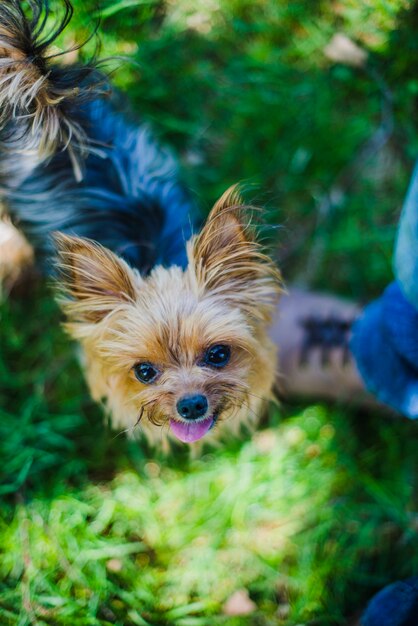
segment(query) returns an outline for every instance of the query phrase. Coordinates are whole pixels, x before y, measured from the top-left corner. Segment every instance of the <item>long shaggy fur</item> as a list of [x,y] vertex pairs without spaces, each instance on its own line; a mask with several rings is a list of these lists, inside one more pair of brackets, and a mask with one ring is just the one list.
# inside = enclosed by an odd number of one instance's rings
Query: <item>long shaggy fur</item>
[[[73,10],[69,0],[62,0],[62,15],[58,18],[52,33],[46,28],[49,23],[51,12],[48,0],[29,0],[32,17],[28,19],[23,8],[23,3],[19,0],[2,0],[0,7],[0,128],[4,131],[2,149],[10,149],[10,145],[18,139],[22,146],[42,158],[50,156],[59,148],[69,148],[73,151],[75,147],[81,147],[86,141],[86,134],[81,125],[72,117],[71,110],[75,102],[79,104],[81,99],[92,91],[97,81],[91,81],[93,69],[89,67],[76,67],[63,70],[51,64],[53,56],[50,52],[50,46],[65,28],[72,17]],[[18,129],[14,123],[16,119],[20,119]]]
[[[201,232],[188,242],[189,262],[185,270],[175,266],[167,269],[157,265],[148,277],[143,277],[116,256],[95,243],[74,237],[58,237],[61,294],[60,302],[68,321],[65,328],[83,345],[88,380],[94,399],[104,400],[117,425],[133,430],[138,425],[151,439],[160,437],[159,431],[176,415],[176,402],[184,394],[205,393],[211,410],[219,414],[220,431],[238,431],[242,422],[255,423],[271,394],[276,372],[277,351],[267,335],[267,325],[281,290],[280,274],[268,257],[262,254],[248,225],[247,213],[235,189],[230,189],[215,206]],[[233,356],[227,369],[218,371],[200,366],[202,355],[209,346],[220,343],[230,345]],[[164,373],[154,385],[141,385],[132,374],[135,363],[148,360],[159,366]]]
[[60,66],[51,51],[51,46],[70,20],[73,11],[69,0],[57,0],[53,6],[61,9],[52,33],[46,29],[53,15],[47,0],[31,0],[32,17],[28,18],[22,0],[5,0],[0,3],[0,201],[5,203],[12,217],[34,246],[38,260],[47,264],[53,253],[51,232],[73,233],[99,242],[116,252],[137,268],[147,273],[155,264],[186,263],[185,240],[190,236],[193,219],[192,205],[180,183],[177,165],[170,152],[158,145],[147,125],[134,123],[123,109],[122,97],[112,91],[105,77],[90,66]]
[[[242,203],[237,188],[232,188],[216,203],[204,227],[194,236],[193,207],[180,182],[176,162],[167,150],[160,147],[147,127],[133,122],[122,112],[119,96],[111,93],[104,78],[89,67],[61,67],[52,63],[50,46],[72,17],[70,0],[61,0],[62,14],[51,34],[47,29],[51,15],[48,0],[29,0],[32,17],[26,15],[27,2],[4,0],[0,4],[0,201],[34,246],[37,259],[53,269],[68,333],[81,344],[87,379],[94,399],[105,403],[114,424],[132,432],[138,425],[150,438],[161,440],[161,430],[183,421],[177,410],[178,399],[202,393],[207,400],[207,418],[218,430],[238,430],[242,421],[255,421],[271,394],[276,368],[276,352],[266,329],[281,289],[280,274],[258,243],[251,225],[251,210]],[[219,345],[230,349],[230,361],[220,370],[204,361],[208,351]],[[139,363],[152,365],[159,375],[152,384],[146,384],[134,374]]]

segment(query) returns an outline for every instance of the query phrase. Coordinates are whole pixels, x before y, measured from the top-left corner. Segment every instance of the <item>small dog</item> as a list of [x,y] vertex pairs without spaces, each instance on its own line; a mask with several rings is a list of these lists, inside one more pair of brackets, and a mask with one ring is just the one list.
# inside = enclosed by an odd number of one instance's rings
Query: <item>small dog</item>
[[[52,33],[45,32],[53,17],[47,0],[2,0],[0,8],[0,198],[15,225],[27,236],[41,265],[52,261],[61,306],[67,318],[66,331],[81,344],[87,380],[94,400],[105,402],[115,426],[131,431],[139,423],[149,438],[156,439],[167,424],[169,433],[183,442],[195,442],[212,430],[236,429],[243,420],[255,420],[271,395],[276,372],[276,351],[266,331],[281,288],[280,272],[262,251],[249,225],[249,214],[235,187],[227,191],[215,205],[200,233],[194,236],[191,223],[192,205],[180,183],[175,162],[167,151],[158,146],[147,127],[130,121],[121,111],[120,97],[112,92],[105,76],[93,67],[54,65],[51,45],[72,18],[70,0],[60,0],[62,14]],[[30,16],[23,8],[29,4]]]

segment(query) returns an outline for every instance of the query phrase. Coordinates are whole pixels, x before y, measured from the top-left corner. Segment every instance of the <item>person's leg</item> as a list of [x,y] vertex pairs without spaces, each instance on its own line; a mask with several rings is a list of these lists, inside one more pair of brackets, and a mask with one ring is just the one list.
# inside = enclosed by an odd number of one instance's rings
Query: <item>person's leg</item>
[[388,286],[381,297],[362,309],[354,304],[333,296],[302,292],[291,289],[279,304],[271,329],[271,335],[279,350],[279,365],[278,388],[283,398],[300,398],[340,400],[345,402],[349,400],[362,405],[378,405],[390,408],[410,419],[418,419],[418,311],[405,297],[399,283],[395,281]]
[[[279,349],[279,387],[284,395],[338,400],[351,398],[359,400],[376,397],[409,419],[418,419],[418,169],[417,165],[405,200],[396,244],[394,266],[396,281],[388,286],[381,297],[362,310],[355,305],[333,297],[299,292],[291,289],[281,302],[271,328],[271,335]],[[373,597],[362,617],[359,626],[418,626],[418,576],[406,580],[396,582],[386,587]],[[364,392],[366,387],[371,393]]]
[[352,323],[358,316],[361,309],[354,303],[335,296],[306,292],[297,289],[289,288],[288,293],[281,298],[271,329],[271,335],[279,350],[279,371],[278,386],[279,394],[284,398],[314,398],[342,401],[350,400],[359,403],[373,403],[373,397],[366,391],[349,347]]
[[372,598],[367,607],[360,621],[359,626],[418,626],[418,577],[414,577],[403,581],[399,581],[385,587]]

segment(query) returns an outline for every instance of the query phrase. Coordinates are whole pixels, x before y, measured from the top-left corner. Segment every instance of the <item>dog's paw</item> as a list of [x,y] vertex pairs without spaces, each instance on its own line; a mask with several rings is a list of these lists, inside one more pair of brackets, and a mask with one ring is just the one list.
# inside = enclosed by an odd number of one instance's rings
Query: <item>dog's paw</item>
[[7,216],[2,216],[0,219],[0,296],[10,291],[21,278],[27,269],[33,264],[34,258],[34,251],[22,233],[15,227]]

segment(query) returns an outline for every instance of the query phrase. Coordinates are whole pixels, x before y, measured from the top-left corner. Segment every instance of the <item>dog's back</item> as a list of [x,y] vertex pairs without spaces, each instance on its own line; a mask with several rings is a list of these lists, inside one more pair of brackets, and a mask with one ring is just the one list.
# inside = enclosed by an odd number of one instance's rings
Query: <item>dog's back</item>
[[6,0],[0,4],[0,198],[7,206],[12,218],[28,237],[41,259],[48,258],[52,251],[51,233],[57,231],[86,237],[99,242],[117,253],[143,272],[147,272],[156,264],[186,264],[184,241],[189,238],[191,226],[191,204],[179,182],[177,165],[169,152],[158,145],[147,126],[134,124],[121,109],[120,97],[112,91],[105,76],[92,67],[52,65],[48,53],[50,45],[71,19],[72,9],[68,0],[62,0],[63,16],[52,36],[44,35],[45,19],[49,12],[47,0],[34,0],[34,14],[31,20],[26,17],[20,0]]

